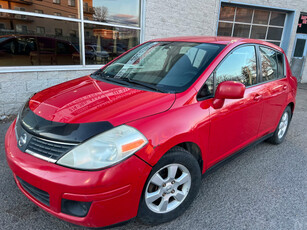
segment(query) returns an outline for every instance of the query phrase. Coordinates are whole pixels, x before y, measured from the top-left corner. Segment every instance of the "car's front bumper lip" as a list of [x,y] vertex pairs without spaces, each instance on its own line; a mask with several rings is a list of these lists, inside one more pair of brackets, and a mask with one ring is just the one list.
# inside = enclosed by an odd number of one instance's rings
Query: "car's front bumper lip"
[[[142,160],[135,156],[131,157],[119,164],[107,169],[99,171],[82,171],[66,168],[34,157],[26,153],[21,152],[18,148],[14,128],[14,121],[6,133],[5,145],[7,160],[9,165],[14,174],[15,180],[20,190],[33,202],[46,211],[62,219],[75,224],[91,227],[101,227],[111,225],[128,220],[136,216],[141,195],[145,182],[152,168]],[[85,217],[77,217],[65,214],[61,212],[61,203],[62,199],[66,199],[85,202],[92,202],[89,212]],[[45,205],[36,199],[24,189],[17,178],[18,177],[35,187],[49,193],[50,199],[50,206]]]

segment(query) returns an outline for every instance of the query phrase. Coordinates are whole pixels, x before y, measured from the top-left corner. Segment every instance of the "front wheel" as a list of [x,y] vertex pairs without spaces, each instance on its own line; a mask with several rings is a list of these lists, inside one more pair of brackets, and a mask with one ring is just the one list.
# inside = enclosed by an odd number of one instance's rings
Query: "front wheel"
[[282,143],[285,138],[291,119],[291,114],[292,116],[291,109],[288,105],[284,111],[277,127],[274,133],[273,132],[273,136],[268,139],[269,142],[276,145]]
[[163,156],[157,164],[153,168],[149,176],[145,185],[139,207],[138,218],[142,223],[153,225],[159,224],[170,221],[181,215],[187,209],[194,199],[198,192],[200,186],[201,172],[198,162],[192,155],[183,148],[176,147]]

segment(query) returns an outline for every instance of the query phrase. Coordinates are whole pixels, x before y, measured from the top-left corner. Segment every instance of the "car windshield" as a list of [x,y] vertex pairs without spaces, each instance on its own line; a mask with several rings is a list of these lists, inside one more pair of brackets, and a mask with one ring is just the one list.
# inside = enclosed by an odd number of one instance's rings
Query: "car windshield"
[[1,38],[0,36],[0,43],[1,43],[9,39],[8,37],[3,37]]
[[224,47],[224,45],[203,43],[181,42],[148,42],[136,48],[104,68],[100,69],[91,76],[95,78],[115,82],[120,84],[120,82],[131,85],[137,85],[163,92],[176,93],[185,91],[201,74]]

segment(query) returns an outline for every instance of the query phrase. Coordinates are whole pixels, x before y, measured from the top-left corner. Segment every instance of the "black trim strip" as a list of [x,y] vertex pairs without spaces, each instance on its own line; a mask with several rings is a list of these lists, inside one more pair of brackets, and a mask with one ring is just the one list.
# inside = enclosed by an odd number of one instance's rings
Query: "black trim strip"
[[272,133],[270,133],[258,139],[246,146],[234,153],[222,160],[215,164],[209,168],[202,174],[202,178],[203,178],[208,175],[214,172],[220,168],[228,162],[234,159],[244,152],[250,149],[258,144],[271,137],[272,135],[273,137],[274,132]]
[[29,133],[36,136],[56,141],[64,142],[77,143],[81,143],[94,136],[114,128],[114,127],[110,122],[106,121],[86,123],[63,123],[51,121],[45,119],[35,114],[29,107],[28,102],[27,102],[22,110],[20,114],[20,122],[22,127]]
[[26,192],[27,192],[33,197],[42,203],[48,206],[50,205],[49,196],[50,195],[46,192],[33,186],[26,182],[21,179],[22,178],[17,177],[18,180],[20,184]]

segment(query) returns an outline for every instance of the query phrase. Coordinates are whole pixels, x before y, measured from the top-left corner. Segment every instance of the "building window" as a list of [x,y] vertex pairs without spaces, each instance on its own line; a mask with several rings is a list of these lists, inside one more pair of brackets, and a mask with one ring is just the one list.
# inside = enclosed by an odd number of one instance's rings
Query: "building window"
[[37,9],[33,12],[43,14],[44,13],[43,10],[42,10]]
[[[21,19],[25,19],[28,17],[24,15],[20,15],[16,14],[15,17],[16,18]],[[16,7],[13,9],[20,11],[25,11],[25,8],[20,7]]]
[[299,19],[297,30],[297,33],[307,34],[307,14],[305,13],[306,14],[301,13]]
[[[43,14],[54,15],[54,12],[58,12],[62,14],[63,16],[68,17],[69,14],[75,14],[78,18],[80,14],[79,1],[73,0],[69,2],[66,0],[61,5],[61,1],[57,0],[46,0],[42,1],[32,0],[10,0],[2,1],[0,0],[0,4],[3,8],[7,10],[11,10],[24,11],[30,13],[38,13]],[[6,15],[4,16],[10,17],[15,14],[3,13],[1,13]],[[86,1],[94,1],[92,0],[83,0]],[[72,5],[68,5],[68,3],[70,4]]]
[[77,35],[77,31],[75,30],[71,30],[69,34],[70,34],[71,37],[76,37]]
[[267,9],[251,8],[247,8],[240,6],[228,4],[222,4],[220,14],[217,36],[229,36],[238,37],[259,39],[267,41],[275,44],[279,46],[281,44],[286,15],[286,13],[277,11],[272,11]]
[[62,36],[63,34],[63,30],[60,28],[55,28],[55,35],[58,36]]
[[75,0],[68,0],[68,5],[74,7],[76,4]]
[[45,27],[41,27],[37,26],[36,29],[36,33],[39,34],[45,34]]
[[[134,26],[140,26],[140,0],[129,0],[129,12],[127,15],[127,1],[90,1],[91,5],[84,1],[83,13],[84,17],[88,17],[90,20],[109,23],[116,24]],[[116,8],[116,11],[112,10]]]
[[26,25],[22,25],[18,24],[17,26],[16,24],[16,32],[21,33],[27,33],[28,29]]
[[[103,65],[140,43],[141,34],[140,13],[141,0],[136,0],[122,1],[118,0],[114,1],[103,0],[99,1],[85,0],[78,1],[74,0],[63,2],[56,0],[41,1],[35,0],[31,0],[31,4],[17,4],[17,1],[11,1],[11,8],[6,4],[1,3],[2,7],[9,11],[14,9],[19,12],[3,13],[6,17],[10,16],[12,20],[0,16],[0,39],[4,36],[8,39],[7,44],[11,44],[15,47],[14,52],[8,50],[1,54],[0,67],[19,66],[76,65]],[[56,3],[53,8],[45,5],[51,3]],[[84,33],[85,37],[83,44],[80,36]],[[85,7],[82,13],[79,3]],[[3,45],[1,42],[0,50],[3,50]],[[61,55],[57,52],[61,49]],[[83,14],[83,18],[79,16]]]

